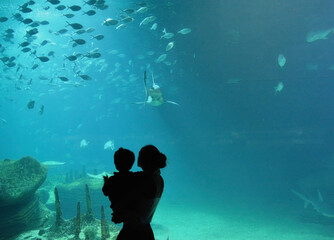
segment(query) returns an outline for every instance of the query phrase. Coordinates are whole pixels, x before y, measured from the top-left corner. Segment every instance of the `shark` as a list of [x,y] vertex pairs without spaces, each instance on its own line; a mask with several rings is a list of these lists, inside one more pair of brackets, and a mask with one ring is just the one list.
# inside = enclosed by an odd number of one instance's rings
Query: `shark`
[[328,39],[328,35],[333,32],[333,28],[328,29],[319,31],[314,31],[308,32],[307,36],[306,37],[306,41],[309,43],[319,40],[324,40]]
[[166,100],[165,100],[161,89],[160,86],[155,83],[153,73],[152,74],[152,86],[151,88],[147,87],[147,83],[146,81],[147,77],[146,75],[146,71],[144,71],[144,76],[143,80],[145,89],[146,97],[144,102],[136,102],[136,104],[148,104],[152,106],[159,106],[163,104],[164,103],[168,103],[176,105],[180,105],[177,103],[172,101]]
[[103,171],[105,172],[103,172],[99,174],[93,174],[87,173],[87,176],[92,177],[90,178],[101,179],[102,180],[104,176],[110,176],[111,174],[107,172]]
[[47,166],[55,166],[64,165],[65,163],[66,162],[51,161],[46,161],[44,162],[40,162],[43,164]]
[[306,208],[309,206],[310,206],[319,214],[325,217],[330,218],[334,218],[334,209],[324,203],[324,199],[323,199],[322,195],[318,189],[318,195],[316,199],[312,199],[305,196],[300,193],[299,193],[292,189],[292,193],[296,195],[299,198],[304,201],[304,208]]

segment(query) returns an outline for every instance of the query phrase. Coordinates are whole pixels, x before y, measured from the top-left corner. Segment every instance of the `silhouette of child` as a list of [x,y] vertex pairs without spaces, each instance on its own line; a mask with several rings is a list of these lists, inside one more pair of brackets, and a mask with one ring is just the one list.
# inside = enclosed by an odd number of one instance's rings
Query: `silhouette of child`
[[133,165],[135,160],[135,156],[133,152],[127,149],[119,148],[114,155],[114,163],[116,168],[119,172],[114,172],[114,175],[109,177],[104,175],[104,185],[102,189],[104,195],[108,197],[111,203],[110,207],[113,211],[112,216],[112,221],[115,223],[119,223],[123,222],[124,218],[124,210],[127,203],[126,199],[128,199],[127,196],[133,189],[134,185],[133,183],[134,173],[130,171]]

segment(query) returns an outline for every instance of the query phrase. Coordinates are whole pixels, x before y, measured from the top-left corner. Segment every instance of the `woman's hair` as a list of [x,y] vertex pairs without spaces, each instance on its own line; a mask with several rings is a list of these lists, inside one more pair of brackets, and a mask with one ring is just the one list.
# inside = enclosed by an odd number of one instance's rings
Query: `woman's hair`
[[154,170],[152,171],[166,167],[166,163],[167,157],[162,153],[154,146],[152,145],[147,145],[143,147],[142,147],[140,151],[139,150],[138,162],[138,166],[146,170]]
[[127,149],[121,148],[119,148],[114,154],[114,162],[115,166],[118,171],[129,171],[132,167],[134,163],[135,159],[135,156],[133,152]]

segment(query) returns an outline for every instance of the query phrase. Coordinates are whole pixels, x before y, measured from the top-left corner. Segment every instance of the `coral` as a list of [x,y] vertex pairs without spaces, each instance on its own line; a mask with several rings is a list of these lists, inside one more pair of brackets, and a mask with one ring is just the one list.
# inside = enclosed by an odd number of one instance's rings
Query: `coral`
[[77,215],[75,221],[75,235],[74,239],[76,240],[80,240],[79,235],[81,231],[81,224],[80,209],[80,202],[78,202],[77,205]]
[[104,208],[105,207],[101,206],[101,240],[106,240],[107,236],[107,232],[105,231],[107,231],[106,226],[107,225],[105,217]]
[[61,215],[62,215],[60,204],[59,196],[58,193],[58,189],[56,188],[54,189],[55,197],[55,202],[56,218],[55,225],[56,227],[60,226],[60,225],[62,221]]
[[94,220],[94,217],[91,204],[91,200],[88,186],[89,185],[85,184],[86,201],[87,206],[87,210],[86,217],[87,221],[91,221]]
[[96,238],[97,233],[96,232],[95,228],[91,226],[90,226],[86,228],[84,232],[85,238],[85,240],[95,240]]

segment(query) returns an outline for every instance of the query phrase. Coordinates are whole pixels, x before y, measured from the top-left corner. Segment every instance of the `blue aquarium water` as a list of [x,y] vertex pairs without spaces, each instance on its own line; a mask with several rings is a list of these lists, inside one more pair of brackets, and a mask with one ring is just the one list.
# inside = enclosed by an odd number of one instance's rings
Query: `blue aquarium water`
[[[72,181],[101,181],[104,172],[110,175],[116,170],[113,163],[113,154],[120,147],[131,149],[137,155],[142,145],[153,144],[167,155],[167,167],[161,171],[166,187],[152,223],[157,239],[184,240],[237,240],[241,239],[302,240],[334,239],[334,35],[333,14],[334,2],[330,0],[316,1],[284,0],[277,1],[259,0],[160,1],[100,0],[33,0],[2,0],[0,7],[0,159],[18,160],[27,155],[48,166],[47,179],[36,192],[43,204],[54,213],[54,188],[62,184],[64,192],[59,192],[63,219],[70,219],[76,215],[76,201],[81,201],[85,210],[84,197],[71,188]],[[103,205],[110,225],[109,203],[98,186],[91,194],[94,214],[100,220],[99,206]],[[0,214],[0,222],[5,223],[9,220]],[[10,186],[0,182],[2,191]],[[132,171],[140,171],[135,163]],[[31,233],[26,239],[36,239]]]

